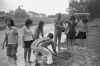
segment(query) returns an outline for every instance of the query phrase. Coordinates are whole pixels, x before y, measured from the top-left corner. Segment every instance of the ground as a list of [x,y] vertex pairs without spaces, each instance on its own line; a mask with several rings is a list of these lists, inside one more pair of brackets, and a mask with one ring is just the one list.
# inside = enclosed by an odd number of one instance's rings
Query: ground
[[[61,58],[57,57],[55,58],[60,61],[57,62],[64,62],[62,63],[66,65],[64,66],[68,65],[66,66],[99,66],[100,64],[99,59],[100,61],[99,57],[100,59],[99,55],[100,57],[100,48],[99,50],[100,44],[99,46],[100,40],[100,25],[98,21],[99,20],[97,20],[93,22],[88,24],[89,27],[87,40],[83,43],[85,43],[85,47],[80,47],[74,46],[70,49],[68,51],[72,53],[72,57],[68,60],[65,60]],[[19,35],[20,40],[19,38],[19,44],[17,56],[18,56],[18,60],[17,62],[18,66],[24,66],[25,62],[24,64],[23,54],[23,50],[24,51],[22,47],[21,37]],[[0,50],[0,64],[3,66],[7,66],[7,62],[6,51],[1,49]],[[47,35],[47,33],[52,32],[52,34],[54,29],[53,24],[48,24],[50,25],[45,25],[45,30],[44,28],[45,32],[45,35]],[[4,31],[0,31],[0,42],[2,42],[4,35]],[[65,37],[63,34],[62,41],[62,42],[64,41]],[[59,55],[63,56],[65,55],[60,54]],[[52,65],[50,66],[54,66],[56,65]],[[62,65],[58,65],[56,66],[60,66]],[[65,53],[66,52],[62,53],[65,54]],[[19,32],[21,31],[20,29]],[[83,61],[81,62],[78,61]],[[90,64],[88,65],[85,64]]]

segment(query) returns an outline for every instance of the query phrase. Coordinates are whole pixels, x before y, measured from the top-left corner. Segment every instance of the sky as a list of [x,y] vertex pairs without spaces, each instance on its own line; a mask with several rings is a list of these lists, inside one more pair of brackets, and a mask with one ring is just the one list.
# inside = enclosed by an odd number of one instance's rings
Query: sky
[[48,15],[50,14],[61,13],[66,13],[66,11],[65,11],[69,4],[69,1],[71,0],[0,0],[0,10],[4,10],[8,11],[11,10],[15,10],[18,6],[19,5],[23,5],[23,7],[22,8],[28,11],[32,11],[40,13],[44,13]]

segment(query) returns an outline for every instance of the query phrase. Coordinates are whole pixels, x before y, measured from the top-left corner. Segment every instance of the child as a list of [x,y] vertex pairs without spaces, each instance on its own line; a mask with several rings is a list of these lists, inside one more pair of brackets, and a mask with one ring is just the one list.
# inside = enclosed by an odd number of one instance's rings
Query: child
[[38,39],[34,41],[31,47],[35,47],[33,46],[40,47],[44,47],[50,50],[48,47],[50,45],[51,45],[53,50],[54,54],[57,54],[56,49],[56,45],[54,41],[53,40],[53,35],[54,34],[50,33],[46,36],[48,37],[45,37]]
[[44,22],[42,21],[40,21],[37,28],[35,32],[35,39],[36,39],[40,38],[40,34],[42,38],[44,36],[43,32]]
[[[16,56],[18,44],[18,32],[14,24],[14,21],[12,19],[8,19],[7,18],[6,23],[8,27],[8,28],[5,34],[5,39],[3,43],[3,47],[2,47],[3,49],[6,45],[7,49],[8,62],[12,65],[15,65],[16,66],[16,64],[17,56]],[[11,60],[14,62],[13,64],[11,61]]]
[[[31,29],[32,21],[29,19],[27,19],[25,23],[25,25],[23,29],[23,36],[22,34],[23,39],[23,43],[24,53],[24,57],[26,63],[27,61],[27,57],[28,59],[28,62],[30,62],[31,48],[30,50],[31,45],[34,40],[33,34]],[[28,57],[27,56],[28,54]]]

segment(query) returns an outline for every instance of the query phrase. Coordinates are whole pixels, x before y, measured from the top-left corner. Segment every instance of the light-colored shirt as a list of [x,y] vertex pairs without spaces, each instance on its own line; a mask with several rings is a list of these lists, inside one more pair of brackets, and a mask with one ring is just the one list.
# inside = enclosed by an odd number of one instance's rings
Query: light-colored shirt
[[69,31],[68,23],[65,23],[64,26],[65,30],[65,34],[67,34]]
[[32,45],[33,46],[39,46],[39,44],[45,41],[49,40],[49,38],[43,37],[45,38],[40,38],[34,41]]
[[76,30],[79,31],[83,32],[87,32],[88,28],[87,24],[84,24],[81,20],[77,25]]
[[23,33],[22,32],[23,36],[23,40],[25,41],[28,41],[33,40],[33,36],[32,38],[33,34],[31,29],[24,26],[23,31],[22,29]]
[[18,32],[16,27],[11,27],[11,30],[9,27],[6,32],[8,41],[8,44],[17,44],[18,42]]

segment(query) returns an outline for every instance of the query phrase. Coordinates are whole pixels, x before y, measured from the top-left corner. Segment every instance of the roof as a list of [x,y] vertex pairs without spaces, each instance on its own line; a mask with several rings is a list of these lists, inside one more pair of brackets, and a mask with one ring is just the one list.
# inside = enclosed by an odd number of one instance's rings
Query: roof
[[74,15],[90,15],[90,13],[74,13]]

